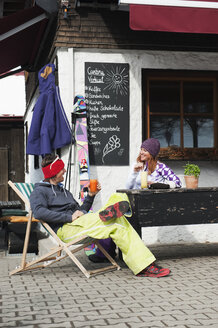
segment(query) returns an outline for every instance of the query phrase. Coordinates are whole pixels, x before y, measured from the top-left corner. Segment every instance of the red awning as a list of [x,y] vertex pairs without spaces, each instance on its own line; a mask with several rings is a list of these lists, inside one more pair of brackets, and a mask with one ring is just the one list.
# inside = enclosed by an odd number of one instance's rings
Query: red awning
[[0,38],[0,74],[8,71],[16,67],[20,66],[26,69],[32,65],[37,55],[41,41],[47,25],[49,19],[47,15],[44,10],[37,6],[30,8],[26,9],[0,19],[0,29],[1,33]]
[[130,4],[130,28],[134,30],[153,31],[178,32],[185,33],[218,34],[218,0],[206,0],[202,1],[196,0],[192,1],[180,0],[164,0],[142,1],[144,0],[135,1],[121,0],[121,3]]

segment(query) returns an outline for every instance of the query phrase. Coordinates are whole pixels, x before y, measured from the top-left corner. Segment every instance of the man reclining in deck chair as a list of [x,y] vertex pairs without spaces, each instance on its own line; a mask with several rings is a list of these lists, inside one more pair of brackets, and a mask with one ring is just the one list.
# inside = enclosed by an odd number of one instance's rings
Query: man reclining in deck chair
[[154,263],[155,257],[144,244],[139,236],[125,217],[125,213],[129,210],[130,206],[128,198],[125,193],[113,193],[105,206],[96,213],[87,213],[92,205],[95,195],[100,191],[101,187],[98,183],[97,192],[93,193],[89,191],[84,203],[80,206],[69,191],[64,188],[61,182],[63,182],[65,173],[64,162],[55,155],[51,154],[45,156],[42,161],[42,170],[44,175],[44,179],[41,183],[36,183],[33,191],[30,196],[30,202],[34,217],[42,220],[48,223],[53,229],[61,240],[67,243],[78,237],[85,235],[98,239],[112,238],[115,243],[120,249],[123,255],[123,259],[127,265],[135,275],[149,277],[161,277],[169,275],[170,270],[158,266]]

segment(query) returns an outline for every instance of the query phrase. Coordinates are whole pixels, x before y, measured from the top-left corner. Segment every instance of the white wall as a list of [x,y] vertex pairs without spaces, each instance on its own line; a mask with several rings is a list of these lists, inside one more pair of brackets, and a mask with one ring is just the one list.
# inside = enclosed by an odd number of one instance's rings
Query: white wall
[[[73,103],[73,99],[76,94],[85,94],[85,74],[84,70],[85,62],[128,63],[130,67],[129,77],[130,85],[130,165],[134,162],[140,149],[142,132],[141,127],[142,96],[141,77],[141,72],[143,68],[156,69],[167,69],[206,70],[216,71],[218,68],[218,55],[214,53],[198,53],[155,51],[123,51],[83,50],[62,48],[57,51],[58,61],[59,85],[62,102],[69,119]],[[210,225],[211,233],[207,234],[205,226],[190,226],[188,227],[165,227],[143,228],[143,240],[148,244],[164,243],[185,242],[195,241],[196,242],[204,242],[214,240],[214,231],[218,232],[218,227]],[[91,175],[95,176],[102,184],[102,191],[96,198],[94,209],[99,209],[109,197],[111,193],[124,188],[130,167],[124,166],[91,166]],[[199,186],[218,186],[218,167],[217,162],[205,161],[199,162],[201,170],[200,182]],[[76,197],[78,194],[78,168],[75,157],[72,173],[72,185],[71,190]],[[170,161],[166,163],[174,170],[176,174],[182,175],[185,162],[181,161],[176,162]],[[67,164],[68,154],[68,148],[65,147],[63,159]],[[38,173],[33,173],[33,181],[42,175]]]
[[0,79],[0,115],[5,114],[9,115],[7,114],[18,116],[23,116],[26,108],[25,93],[25,81],[24,74],[21,73],[17,75],[13,75]]
[[[25,171],[25,181],[34,183],[39,182],[42,178],[41,168],[36,170],[34,168],[34,156],[30,155],[29,156],[29,173],[26,173]],[[26,123],[27,120],[28,124],[28,129],[30,129],[33,113],[33,109],[35,104],[37,100],[39,95],[38,90],[37,90],[35,95],[28,108],[25,114],[24,119]],[[26,149],[24,151],[26,154]],[[25,166],[26,168],[26,164],[25,162]],[[25,159],[26,161],[26,156]]]

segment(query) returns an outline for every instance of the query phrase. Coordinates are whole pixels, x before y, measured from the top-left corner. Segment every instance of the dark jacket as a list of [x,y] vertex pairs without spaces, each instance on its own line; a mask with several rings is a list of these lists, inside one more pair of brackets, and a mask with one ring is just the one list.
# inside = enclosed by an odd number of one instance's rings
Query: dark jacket
[[80,206],[76,201],[73,196],[69,191],[64,188],[62,184],[57,185],[53,185],[47,182],[39,182],[41,183],[36,183],[33,191],[30,196],[30,202],[32,211],[35,218],[47,222],[51,226],[53,230],[57,231],[63,224],[72,222],[72,214],[77,210],[81,210],[84,214],[89,211],[93,203],[94,197],[89,196],[89,195],[85,198],[84,203]]
[[[72,133],[69,123],[60,98],[59,89],[55,84],[55,68],[54,64],[47,64],[38,72],[40,95],[35,105],[30,129],[27,142],[27,147],[26,154],[38,155],[49,154],[55,149],[61,148],[71,143]],[[48,75],[43,73],[49,70]]]

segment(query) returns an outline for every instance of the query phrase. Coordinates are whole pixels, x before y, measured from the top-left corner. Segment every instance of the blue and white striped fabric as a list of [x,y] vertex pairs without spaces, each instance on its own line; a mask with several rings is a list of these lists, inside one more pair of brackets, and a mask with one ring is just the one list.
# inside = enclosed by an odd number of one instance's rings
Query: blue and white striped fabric
[[30,195],[32,192],[34,188],[34,184],[32,183],[14,183],[21,193],[29,199]]

